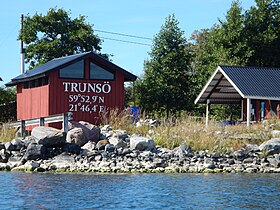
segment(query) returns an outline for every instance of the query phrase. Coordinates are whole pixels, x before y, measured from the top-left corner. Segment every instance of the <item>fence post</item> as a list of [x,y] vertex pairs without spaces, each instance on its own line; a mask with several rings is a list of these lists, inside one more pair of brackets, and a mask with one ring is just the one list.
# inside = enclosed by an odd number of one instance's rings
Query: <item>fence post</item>
[[43,126],[44,126],[45,123],[43,122],[45,121],[44,118],[45,117],[40,117],[40,124],[38,125]]
[[20,126],[21,132],[21,137],[25,137],[25,120],[21,120],[21,128]]
[[68,132],[68,113],[64,113],[63,116],[63,130],[64,132]]

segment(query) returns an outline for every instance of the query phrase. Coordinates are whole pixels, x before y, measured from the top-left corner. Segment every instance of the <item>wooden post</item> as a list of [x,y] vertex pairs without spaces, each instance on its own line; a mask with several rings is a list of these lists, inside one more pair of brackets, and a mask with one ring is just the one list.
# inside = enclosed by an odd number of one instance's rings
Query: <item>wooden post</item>
[[209,123],[209,115],[210,105],[210,101],[211,100],[207,99],[206,108],[206,129],[208,127]]
[[68,113],[64,113],[63,116],[63,131],[67,133],[69,128],[68,127]]
[[21,123],[21,128],[20,126],[21,132],[21,137],[25,137],[25,120],[22,120]]
[[40,117],[40,123],[39,124],[40,126],[44,126],[44,120],[45,122],[44,117]]
[[242,98],[241,103],[241,121],[245,120],[244,119],[244,103]]
[[251,111],[250,107],[251,103],[251,99],[249,98],[247,98],[247,127],[250,128],[250,123]]

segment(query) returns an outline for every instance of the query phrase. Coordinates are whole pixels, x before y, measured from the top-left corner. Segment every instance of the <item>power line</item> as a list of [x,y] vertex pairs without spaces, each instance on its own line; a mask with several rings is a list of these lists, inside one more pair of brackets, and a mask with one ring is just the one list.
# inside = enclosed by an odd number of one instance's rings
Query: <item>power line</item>
[[2,46],[11,35],[18,26],[16,24],[15,27],[12,29],[10,31],[6,36],[7,37],[4,37],[2,41],[0,43],[0,49]]
[[116,35],[129,37],[141,39],[152,40],[152,38],[145,37],[141,36],[132,35],[120,33],[112,32],[101,30],[96,30],[94,31],[105,33],[112,34]]
[[122,42],[127,43],[138,44],[139,45],[152,46],[152,45],[144,43],[130,41],[117,39],[105,37],[100,37],[100,38],[109,40]]

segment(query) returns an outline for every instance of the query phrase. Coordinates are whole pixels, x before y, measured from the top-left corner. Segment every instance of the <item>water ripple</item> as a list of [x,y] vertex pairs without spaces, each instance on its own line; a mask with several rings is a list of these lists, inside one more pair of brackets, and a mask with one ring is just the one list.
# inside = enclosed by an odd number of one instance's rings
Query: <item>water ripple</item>
[[277,209],[279,205],[280,189],[280,174],[86,174],[22,173],[0,172],[0,209],[229,209]]

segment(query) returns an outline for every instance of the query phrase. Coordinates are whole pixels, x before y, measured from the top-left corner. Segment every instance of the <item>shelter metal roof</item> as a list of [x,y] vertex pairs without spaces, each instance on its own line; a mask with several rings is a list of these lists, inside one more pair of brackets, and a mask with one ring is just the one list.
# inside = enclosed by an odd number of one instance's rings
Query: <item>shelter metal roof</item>
[[260,99],[269,100],[280,100],[280,68],[256,67],[227,66],[220,65],[218,67],[200,93],[194,103],[207,103],[207,99],[209,99],[211,103],[223,104],[228,103],[232,104],[239,103],[242,98]]
[[87,57],[93,57],[95,62],[96,61],[100,63],[101,63],[107,67],[107,68],[112,69],[119,71],[120,71],[124,74],[125,80],[126,81],[135,81],[137,77],[129,72],[120,67],[105,59],[93,52],[84,52],[86,53],[82,53],[64,57],[54,59],[33,69],[34,70],[27,71],[24,73],[10,80],[12,81],[8,83],[7,82],[6,86],[13,86],[21,82],[23,82],[27,81],[46,76],[47,73],[53,70],[58,68],[62,68],[73,63],[83,59]]

